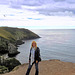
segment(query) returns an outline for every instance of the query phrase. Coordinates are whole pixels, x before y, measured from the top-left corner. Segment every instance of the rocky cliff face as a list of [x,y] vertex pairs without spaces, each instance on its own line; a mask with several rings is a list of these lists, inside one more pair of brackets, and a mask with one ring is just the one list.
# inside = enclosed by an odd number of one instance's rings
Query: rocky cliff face
[[4,66],[0,66],[0,74],[3,74],[9,72],[8,68]]
[[14,56],[19,53],[21,53],[17,51],[17,47],[11,43],[9,43],[8,46],[8,56],[12,57],[13,56]]
[[6,73],[11,71],[17,66],[22,64],[16,59],[14,58],[5,58],[2,56],[0,56],[0,74]]
[[0,53],[2,53],[3,54],[8,52],[8,42],[7,41],[9,40],[4,39],[6,38],[0,37]]

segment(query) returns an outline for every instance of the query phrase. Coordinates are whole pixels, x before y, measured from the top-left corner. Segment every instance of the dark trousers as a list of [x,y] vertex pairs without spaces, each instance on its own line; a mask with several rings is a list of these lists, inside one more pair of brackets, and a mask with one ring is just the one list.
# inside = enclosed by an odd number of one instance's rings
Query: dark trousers
[[[29,74],[34,63],[31,65],[29,63],[28,71],[27,69],[26,75],[30,75]],[[38,75],[38,71],[39,73],[38,68],[38,63],[35,63],[35,68],[36,70],[35,75]]]

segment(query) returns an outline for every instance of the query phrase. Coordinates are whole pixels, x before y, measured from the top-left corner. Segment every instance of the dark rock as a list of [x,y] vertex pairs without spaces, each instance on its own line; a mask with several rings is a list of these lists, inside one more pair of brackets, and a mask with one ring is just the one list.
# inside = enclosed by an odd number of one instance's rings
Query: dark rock
[[9,72],[8,68],[4,66],[0,66],[0,74],[3,74]]
[[8,55],[10,57],[12,57],[20,53],[20,52],[17,51],[17,47],[14,45],[10,43],[8,45],[8,52],[9,50]]
[[23,44],[25,43],[21,40],[17,40],[16,42],[16,46],[19,45]]
[[0,46],[0,53],[4,54],[9,52],[8,51],[5,47],[4,47]]
[[10,57],[13,57],[20,53],[20,52],[17,51],[16,53],[8,53],[9,58]]
[[8,45],[7,40],[3,39],[5,38],[0,37],[0,53],[1,53],[3,54],[8,53]]
[[7,67],[8,67],[9,71],[11,71],[17,66],[22,64],[16,59],[14,58],[8,58],[4,60],[4,64],[3,65]]

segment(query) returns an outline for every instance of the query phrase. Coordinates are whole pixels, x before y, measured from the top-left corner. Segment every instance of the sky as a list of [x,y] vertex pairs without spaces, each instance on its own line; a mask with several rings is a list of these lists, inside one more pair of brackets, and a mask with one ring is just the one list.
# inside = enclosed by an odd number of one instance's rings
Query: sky
[[0,1],[0,26],[18,27],[19,28],[35,29],[75,29],[75,0],[3,0],[5,1],[1,0]]

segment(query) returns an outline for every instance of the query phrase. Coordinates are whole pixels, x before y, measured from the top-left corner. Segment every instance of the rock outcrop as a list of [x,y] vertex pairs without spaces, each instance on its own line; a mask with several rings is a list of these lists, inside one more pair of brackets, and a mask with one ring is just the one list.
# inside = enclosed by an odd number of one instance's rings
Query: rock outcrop
[[21,65],[21,64],[17,59],[13,58],[5,58],[1,56],[0,59],[0,74],[3,73],[9,72],[13,70],[16,66]]
[[4,54],[8,52],[8,44],[7,40],[2,37],[0,37],[0,53]]
[[11,43],[9,43],[8,46],[8,56],[12,57],[18,54],[19,53],[21,53],[17,51],[17,47]]
[[16,67],[17,66],[22,64],[16,59],[14,58],[7,58],[6,60],[5,58],[3,65],[7,67],[8,67],[9,71],[10,71]]
[[0,74],[3,74],[9,72],[8,68],[4,66],[0,66]]

